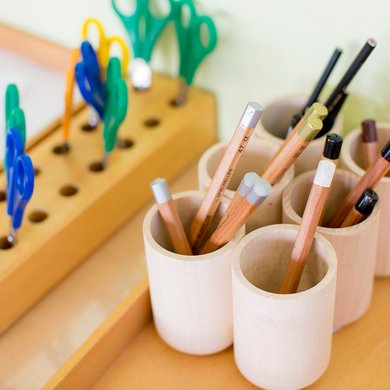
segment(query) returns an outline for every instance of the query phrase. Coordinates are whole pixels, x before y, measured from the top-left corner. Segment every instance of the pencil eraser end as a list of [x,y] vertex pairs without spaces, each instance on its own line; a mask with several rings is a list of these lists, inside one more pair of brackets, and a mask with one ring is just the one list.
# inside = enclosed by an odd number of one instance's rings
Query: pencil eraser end
[[254,102],[249,102],[246,107],[243,115],[240,121],[240,122],[244,127],[251,128],[255,128],[262,114],[263,110],[263,109],[258,103]]
[[150,67],[148,63],[142,58],[133,58],[130,63],[130,70],[132,82],[133,86],[138,90],[145,90],[150,88],[152,83],[152,72]]
[[362,127],[362,142],[364,143],[377,142],[377,133],[376,124],[375,120],[371,119],[367,119],[367,120],[362,121],[361,125]]
[[167,183],[167,181],[163,178],[157,178],[150,184],[156,203],[159,204],[165,203],[170,200],[172,199]]
[[343,139],[339,134],[333,133],[331,133],[327,135],[323,153],[323,156],[331,160],[338,160],[340,155]]
[[332,162],[328,160],[321,160],[318,165],[314,179],[313,184],[321,187],[328,188],[331,186],[336,169],[336,165]]

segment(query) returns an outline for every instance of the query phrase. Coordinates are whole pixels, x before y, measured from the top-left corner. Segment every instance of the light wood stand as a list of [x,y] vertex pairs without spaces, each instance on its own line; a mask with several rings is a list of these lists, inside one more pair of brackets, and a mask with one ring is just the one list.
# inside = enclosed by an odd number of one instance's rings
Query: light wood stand
[[[119,137],[128,141],[132,146],[126,149],[115,149],[112,154],[107,169],[101,172],[92,172],[89,168],[91,163],[101,160],[103,154],[102,127],[90,133],[82,131],[81,126],[86,122],[88,113],[86,109],[80,111],[73,118],[70,134],[71,152],[62,155],[53,153],[53,148],[62,142],[60,126],[55,128],[31,148],[29,152],[34,164],[41,171],[36,178],[34,196],[26,208],[24,223],[18,234],[19,241],[15,247],[7,250],[0,250],[0,333],[4,330],[79,264],[110,235],[120,227],[129,217],[152,197],[148,184],[159,175],[169,180],[173,178],[215,141],[216,133],[216,102],[212,95],[195,88],[191,89],[187,104],[181,107],[173,107],[170,102],[177,92],[177,81],[155,74],[152,87],[148,92],[137,93],[129,86],[129,108],[127,117],[119,132]],[[9,234],[9,220],[6,216],[6,205],[3,201],[0,205],[0,235]],[[48,217],[40,223],[31,222],[36,211],[46,213]],[[63,196],[60,192],[68,193],[71,186],[78,191],[74,196]],[[0,190],[5,188],[5,172],[0,174]]]

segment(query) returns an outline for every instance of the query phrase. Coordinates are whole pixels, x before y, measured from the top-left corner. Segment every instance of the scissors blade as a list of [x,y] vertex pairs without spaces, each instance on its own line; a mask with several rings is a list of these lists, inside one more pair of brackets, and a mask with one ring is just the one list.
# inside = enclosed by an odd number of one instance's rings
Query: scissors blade
[[6,142],[6,151],[5,155],[6,167],[7,189],[7,215],[12,216],[14,208],[15,194],[15,168],[16,162],[18,157],[23,154],[23,144],[22,139],[19,133],[16,129],[11,128],[7,131]]
[[15,169],[15,198],[14,207],[12,215],[12,227],[15,231],[20,228],[23,218],[25,208],[28,202],[31,198],[34,190],[34,170],[32,162],[30,157],[22,153],[17,159]]

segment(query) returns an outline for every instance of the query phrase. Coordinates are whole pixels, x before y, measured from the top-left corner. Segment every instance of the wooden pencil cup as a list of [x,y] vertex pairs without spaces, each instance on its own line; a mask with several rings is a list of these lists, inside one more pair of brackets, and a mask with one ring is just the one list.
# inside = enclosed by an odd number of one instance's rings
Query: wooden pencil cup
[[[335,249],[338,261],[337,284],[334,325],[334,329],[337,330],[361,317],[367,310],[371,301],[374,277],[379,221],[379,205],[377,205],[371,215],[364,221],[354,226],[342,228],[332,228],[318,227],[317,231],[329,240]],[[316,171],[310,171],[299,176],[287,187],[283,195],[283,223],[289,223],[300,224],[313,180]],[[326,222],[359,179],[356,175],[344,170],[337,170],[333,182],[323,220]]]
[[[232,318],[231,264],[231,256],[234,248],[245,232],[245,227],[241,228],[234,238],[224,246],[216,251],[205,255],[193,256],[178,255],[174,253],[156,206],[153,206],[145,216],[143,230],[151,298],[154,321],[158,333],[165,342],[177,350],[194,355],[205,355],[215,353],[229,347],[233,341]],[[193,191],[176,194],[173,198],[185,230],[187,231],[204,196],[203,192]],[[211,228],[215,228],[218,221],[227,207],[227,202],[223,201],[218,210],[216,220]]]
[[[381,277],[390,276],[390,227],[389,223],[390,219],[390,179],[389,174],[382,179],[375,189],[379,196],[381,204],[380,221],[380,229],[378,235],[378,245],[377,250],[375,275]],[[366,172],[363,168],[363,152],[361,138],[361,129],[355,129],[346,136],[341,153],[341,166],[346,169],[360,176]],[[377,123],[378,145],[378,157],[381,150],[390,138],[390,123]]]
[[[301,96],[288,96],[276,100],[265,106],[264,111],[256,128],[254,134],[256,138],[268,140],[279,146],[283,143],[293,115],[299,113],[307,99]],[[322,154],[326,136],[320,138],[312,141],[301,155],[295,162],[295,175],[297,176],[302,173],[316,168]],[[336,120],[331,132],[341,133],[342,129],[342,120],[340,114]]]
[[243,375],[252,383],[263,388],[285,390],[306,387],[318,379],[324,372],[328,365],[331,351],[333,316],[336,282],[336,254],[330,243],[320,234],[316,233],[313,245],[299,285],[298,292],[294,294],[278,294],[298,230],[297,225],[273,225],[256,230],[243,238],[236,247],[233,253],[232,274],[233,294],[234,342],[234,355],[236,364]]
[[[261,172],[264,167],[276,152],[278,148],[275,144],[265,140],[251,139],[247,146],[239,163],[229,183],[228,188],[225,192],[226,197],[230,199],[232,198],[244,175],[248,172]],[[269,196],[257,209],[249,219],[246,225],[246,231],[250,232],[260,227],[281,223],[282,221],[282,195],[284,190],[294,177],[294,166],[291,166],[282,177],[279,182],[274,185]],[[215,173],[226,149],[227,144],[224,142],[220,142],[207,149],[202,155],[198,164],[198,180],[199,190],[206,191],[210,186]]]

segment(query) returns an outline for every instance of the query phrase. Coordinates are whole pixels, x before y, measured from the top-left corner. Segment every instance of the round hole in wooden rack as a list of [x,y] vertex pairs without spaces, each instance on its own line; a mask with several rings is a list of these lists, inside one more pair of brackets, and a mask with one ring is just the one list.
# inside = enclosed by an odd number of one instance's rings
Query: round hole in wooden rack
[[0,190],[0,202],[2,202],[6,201],[7,196],[6,195],[6,191],[4,190]]
[[7,250],[12,248],[15,244],[16,243],[12,240],[11,236],[7,235],[9,236],[4,236],[0,237],[0,249],[3,250]]
[[68,154],[70,151],[70,147],[68,143],[65,143],[58,145],[53,148],[52,151],[54,154],[61,155]]
[[37,167],[34,167],[34,176],[36,177],[40,175],[41,171],[41,169]]
[[126,138],[118,138],[117,142],[116,144],[119,149],[128,149],[134,146],[134,142],[132,139]]
[[105,166],[103,162],[101,161],[96,161],[98,162],[94,162],[89,165],[89,170],[93,172],[101,172],[105,170]]
[[160,125],[160,120],[157,118],[150,118],[144,121],[144,126],[148,127],[149,128],[154,128]]
[[183,100],[181,100],[177,98],[174,98],[169,101],[169,105],[176,108],[178,107],[182,107],[184,105],[185,101]]
[[71,197],[77,194],[79,190],[78,189],[75,185],[71,184],[67,184],[67,185],[62,186],[59,191],[62,196],[67,197]]
[[40,223],[42,222],[48,218],[48,214],[46,211],[42,210],[34,210],[29,214],[28,218],[30,222],[35,223]]
[[98,123],[94,124],[92,124],[88,122],[87,122],[81,126],[81,130],[85,132],[91,132],[95,131],[98,127]]

